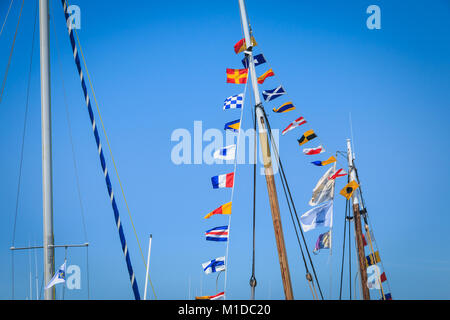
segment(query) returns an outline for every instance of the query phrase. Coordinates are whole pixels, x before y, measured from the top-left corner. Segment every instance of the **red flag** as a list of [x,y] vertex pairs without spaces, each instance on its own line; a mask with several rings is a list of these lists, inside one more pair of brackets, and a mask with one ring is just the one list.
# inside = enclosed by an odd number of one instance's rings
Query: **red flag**
[[[240,40],[234,45],[234,50],[236,54],[240,53],[247,49],[246,42],[245,43],[245,38],[244,38]],[[257,44],[253,36],[251,36],[252,47],[257,46]]]
[[245,40],[244,38],[240,40],[234,45],[234,50],[236,54],[237,54],[245,50]]

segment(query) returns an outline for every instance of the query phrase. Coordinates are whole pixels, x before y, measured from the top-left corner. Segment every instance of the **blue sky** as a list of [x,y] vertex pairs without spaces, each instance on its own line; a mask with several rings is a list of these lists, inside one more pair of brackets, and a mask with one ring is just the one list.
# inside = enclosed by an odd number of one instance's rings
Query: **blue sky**
[[[260,89],[272,89],[282,83],[297,110],[284,114],[275,114],[270,110],[286,100],[279,99],[265,105],[273,128],[282,129],[291,121],[302,115],[331,154],[346,147],[345,140],[350,137],[349,113],[352,117],[357,165],[370,218],[394,299],[450,299],[449,218],[446,202],[446,186],[450,176],[446,160],[449,156],[448,127],[450,92],[450,5],[445,1],[320,1],[248,1],[247,10],[258,46],[255,51],[264,53],[275,73]],[[172,148],[178,143],[170,140],[174,130],[185,128],[193,134],[194,121],[202,121],[203,132],[211,128],[222,129],[224,123],[240,117],[237,111],[222,111],[223,99],[242,90],[242,86],[225,83],[225,68],[240,68],[242,56],[234,53],[233,46],[242,36],[237,1],[127,1],[96,2],[79,0],[75,3],[81,8],[81,27],[78,31],[135,227],[145,256],[149,233],[153,234],[151,276],[158,299],[187,299],[191,282],[191,296],[215,294],[215,275],[202,275],[201,263],[225,254],[225,245],[205,242],[204,230],[226,223],[226,217],[202,218],[205,214],[229,200],[230,190],[212,190],[209,177],[232,171],[232,165],[175,165],[171,159]],[[99,299],[133,299],[132,293],[78,77],[74,63],[59,1],[51,0],[51,17],[58,37],[59,61],[51,29],[54,207],[55,243],[83,243],[84,239],[61,82],[64,78],[88,237],[91,298]],[[3,220],[0,229],[0,299],[11,299],[11,246],[35,4],[26,1],[3,100],[0,106],[0,144],[1,156],[0,210]],[[15,245],[41,244],[42,228],[39,56],[35,48]],[[252,194],[252,165],[238,165],[231,226],[227,295],[229,299],[248,299],[250,295]],[[257,190],[256,297],[260,299],[280,299],[284,298],[264,177],[258,176]],[[280,151],[299,215],[307,210],[312,188],[325,170],[312,166],[295,141],[305,129],[299,128],[280,138]],[[335,202],[332,265],[326,250],[313,257],[325,297],[338,298],[345,199],[337,194]],[[278,194],[295,299],[311,299],[294,232],[283,196]],[[145,269],[109,154],[104,149],[139,286],[143,293]],[[15,254],[15,297],[25,299],[28,295],[29,255],[23,252]],[[19,10],[19,1],[15,1],[0,41],[0,72],[5,70]],[[65,299],[86,299],[87,295],[85,250],[70,249],[67,262],[82,267],[82,290],[65,291]],[[381,30],[368,30],[366,9],[371,3],[381,7]],[[323,228],[305,233],[311,251]],[[243,129],[251,128],[250,104],[245,104]],[[0,16],[2,22],[10,1],[1,1]],[[42,279],[42,252],[37,252],[39,280]],[[56,251],[56,266],[64,261],[64,249]],[[347,269],[344,280],[344,297],[348,297]],[[345,178],[337,183],[337,191],[343,187]],[[266,65],[258,67],[258,75],[265,71]],[[341,157],[339,165],[346,166]]]

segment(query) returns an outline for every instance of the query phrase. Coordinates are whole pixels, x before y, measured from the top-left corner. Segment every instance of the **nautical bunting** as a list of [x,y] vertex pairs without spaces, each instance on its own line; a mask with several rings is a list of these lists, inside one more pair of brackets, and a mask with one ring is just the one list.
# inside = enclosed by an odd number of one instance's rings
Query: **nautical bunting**
[[[83,76],[80,60],[76,46],[75,40],[72,29],[69,26],[68,30],[70,41],[72,47],[74,60],[80,77],[83,92],[93,130],[101,165],[104,175],[108,193],[114,213],[115,223],[118,229],[122,250],[124,254],[131,283],[135,299],[140,301],[140,295],[135,275],[133,269],[124,233],[120,218],[119,211],[115,199],[105,160],[103,153],[99,135],[98,132],[87,89]],[[67,5],[65,0],[61,0],[63,7],[66,21],[69,21],[69,14]]]
[[315,148],[305,148],[303,149],[303,153],[306,155],[313,155],[320,154],[325,152],[325,150],[321,145]]
[[386,293],[384,296],[384,300],[392,300],[392,298],[391,293]]
[[208,241],[227,241],[228,239],[229,230],[228,226],[219,226],[221,227],[216,227],[206,231],[205,233],[207,242]]
[[225,295],[225,293],[223,292],[221,292],[217,294],[212,296],[196,296],[195,299],[198,300],[215,300],[224,299]]
[[240,119],[238,119],[233,121],[232,121],[225,124],[224,130],[230,130],[234,132],[238,132],[240,128]]
[[234,160],[235,156],[236,149],[236,145],[232,145],[221,148],[215,151],[213,155],[214,159],[225,160]]
[[319,180],[313,190],[312,197],[309,203],[310,206],[314,206],[326,201],[332,200],[334,196],[334,189],[335,181],[327,179],[332,175],[335,167],[330,167],[326,172]]
[[228,97],[224,102],[223,110],[230,109],[238,109],[242,108],[243,100],[243,93],[240,94]]
[[379,253],[377,250],[373,255],[371,254],[367,256],[366,257],[366,269],[369,266],[376,264],[380,262],[380,258]]
[[273,111],[277,113],[283,113],[288,112],[294,110],[295,110],[295,106],[291,103],[293,102],[288,102],[283,104],[278,108],[273,108]]
[[208,274],[216,272],[225,270],[225,256],[221,257],[219,257],[215,259],[208,261],[202,264],[203,270],[206,273],[204,274]]
[[316,242],[315,249],[314,247],[313,253],[317,254],[320,250],[321,249],[327,249],[331,248],[331,230],[330,230],[327,232],[319,235],[319,236]]
[[[240,40],[234,45],[234,50],[236,54],[238,54],[246,50],[247,48],[245,40],[245,38],[244,38]],[[257,44],[253,36],[251,38],[251,43],[252,43],[251,47],[257,46]]]
[[212,184],[214,189],[223,188],[232,188],[234,184],[234,172],[233,172],[231,173],[230,173],[222,175],[214,176],[211,178]]
[[[266,61],[263,55],[264,54],[258,54],[253,57],[254,65],[257,66],[266,63]],[[249,67],[248,62],[248,56],[243,59],[242,58],[242,63],[245,69]]]
[[353,180],[347,184],[340,192],[340,194],[346,198],[348,200],[351,198],[354,192],[359,186],[359,184],[355,181]]
[[64,261],[64,263],[60,266],[58,270],[54,275],[49,282],[44,288],[46,290],[52,287],[57,284],[62,283],[64,283],[66,280],[66,261]]
[[331,180],[335,180],[337,178],[342,177],[347,175],[347,174],[342,168],[340,169],[330,177],[328,178]]
[[335,157],[333,156],[330,157],[330,158],[324,161],[318,161],[310,162],[313,164],[317,166],[325,166],[329,164],[333,163],[337,161]]
[[266,102],[274,100],[274,99],[283,95],[287,93],[281,85],[280,86],[274,89],[270,90],[264,90],[262,93],[263,97]]
[[283,135],[288,132],[306,123],[306,119],[305,121],[303,117],[302,117],[300,117],[294,121],[290,124],[282,131],[282,135]]
[[229,202],[225,204],[207,214],[204,218],[204,219],[208,219],[209,218],[213,215],[221,214],[222,215],[227,215],[231,214],[232,202]]
[[329,201],[309,210],[300,217],[300,223],[304,232],[312,230],[318,227],[332,227],[333,203],[333,201]]
[[307,130],[299,140],[298,138],[298,142],[300,146],[317,137],[313,130]]
[[267,78],[275,75],[271,68],[263,74],[259,77],[258,77],[257,81],[259,84],[263,84],[264,82]]
[[226,71],[227,79],[227,83],[239,84],[243,84],[247,83],[248,71],[248,69],[231,69],[227,68]]

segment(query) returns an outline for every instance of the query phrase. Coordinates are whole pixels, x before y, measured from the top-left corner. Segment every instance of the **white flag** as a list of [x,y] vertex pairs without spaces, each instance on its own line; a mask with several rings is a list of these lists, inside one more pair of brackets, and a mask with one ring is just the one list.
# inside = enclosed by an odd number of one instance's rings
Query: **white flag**
[[312,198],[309,202],[309,206],[314,206],[326,201],[332,200],[334,196],[334,189],[335,181],[327,178],[331,177],[335,170],[335,165],[329,168],[326,173],[322,176],[313,190]]
[[234,160],[236,151],[236,145],[230,145],[219,149],[214,152],[213,156],[215,159],[230,160]]
[[56,284],[65,282],[66,274],[66,261],[64,261],[63,265],[61,265],[57,272],[55,274],[49,282],[45,287],[45,290],[50,288]]
[[300,221],[302,228],[305,232],[322,226],[327,227],[332,227],[333,205],[333,201],[329,201],[322,204],[316,207],[311,209],[304,214],[300,217]]

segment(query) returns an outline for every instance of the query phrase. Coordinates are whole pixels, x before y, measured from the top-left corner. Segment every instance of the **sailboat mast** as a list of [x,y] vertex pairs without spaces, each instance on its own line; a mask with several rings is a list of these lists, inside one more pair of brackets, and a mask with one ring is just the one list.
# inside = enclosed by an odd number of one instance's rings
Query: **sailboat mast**
[[[51,104],[50,85],[49,24],[49,0],[39,0],[40,51],[41,98],[41,123],[42,145],[42,180],[43,202],[43,245],[44,267],[44,281],[46,285],[49,282],[55,271],[54,260],[54,245],[53,222],[53,206],[52,183],[52,152],[51,129]],[[53,287],[44,291],[44,298],[52,301],[55,297],[55,288]]]
[[[265,122],[264,111],[260,97],[254,63],[252,53],[252,45],[244,0],[239,0],[241,19],[245,37],[246,49],[245,53],[247,58],[253,90],[255,102],[255,110],[258,128],[261,149],[263,157],[264,169],[267,185],[270,205],[278,253],[282,279],[284,288],[285,297],[288,301],[293,299],[293,294],[287,257],[280,215],[280,211],[274,177],[270,148],[267,131],[267,126]],[[254,287],[252,287],[252,295],[254,298]]]
[[[362,235],[362,230],[361,217],[358,194],[358,190],[353,193],[352,198],[355,237],[357,248],[359,267],[361,284],[362,294],[364,300],[370,300],[370,295],[369,290],[367,286],[367,280],[366,259],[364,251],[364,247]],[[353,163],[354,157],[352,152],[351,143],[350,139],[347,139],[347,152],[349,172],[350,181],[357,181],[355,168]]]

